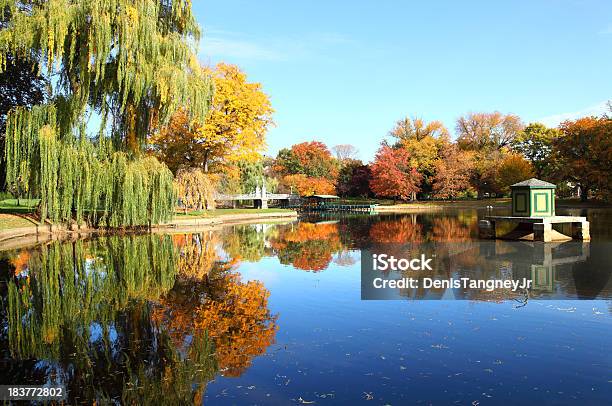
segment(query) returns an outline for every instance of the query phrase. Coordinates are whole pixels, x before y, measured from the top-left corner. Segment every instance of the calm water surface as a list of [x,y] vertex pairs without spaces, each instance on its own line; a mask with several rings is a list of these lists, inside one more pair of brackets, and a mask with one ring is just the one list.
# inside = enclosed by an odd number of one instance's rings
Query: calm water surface
[[[553,266],[537,265],[539,283],[525,300],[482,292],[404,291],[394,301],[361,301],[360,252],[374,244],[415,242],[475,244],[477,220],[486,214],[472,209],[421,214],[303,218],[297,223],[232,226],[204,233],[106,237],[0,253],[1,332],[0,337],[0,384],[63,383],[68,388],[70,404],[133,404],[209,404],[481,404],[609,404],[612,393],[612,210],[558,210],[560,214],[587,215],[591,223],[592,243],[561,246],[559,253],[579,248],[578,254]],[[523,256],[505,258],[492,267],[484,268],[469,251],[455,260],[451,273],[476,272],[485,279],[520,272]],[[463,298],[469,300],[414,300],[425,298]],[[527,253],[542,249],[536,243]]]

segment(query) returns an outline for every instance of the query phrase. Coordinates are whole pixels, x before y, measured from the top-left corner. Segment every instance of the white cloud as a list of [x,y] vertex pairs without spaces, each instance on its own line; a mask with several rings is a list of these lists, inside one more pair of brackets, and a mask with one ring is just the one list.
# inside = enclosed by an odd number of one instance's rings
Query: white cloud
[[200,46],[200,56],[206,58],[236,60],[283,61],[308,58],[314,54],[322,52],[330,48],[341,46],[348,46],[354,42],[341,34],[330,32],[316,32],[295,38],[289,37],[253,38],[243,33],[221,30],[212,28],[205,30]]
[[599,34],[604,35],[608,35],[612,34],[612,24],[609,24],[608,26],[600,31]]
[[599,103],[577,111],[565,113],[543,117],[535,121],[537,121],[549,127],[554,127],[558,126],[562,122],[568,120],[574,120],[582,117],[593,116],[600,116],[609,111],[607,106],[608,100]]
[[277,50],[256,43],[238,39],[215,37],[204,37],[201,46],[201,54],[208,56],[220,58],[277,61],[286,59],[286,56]]

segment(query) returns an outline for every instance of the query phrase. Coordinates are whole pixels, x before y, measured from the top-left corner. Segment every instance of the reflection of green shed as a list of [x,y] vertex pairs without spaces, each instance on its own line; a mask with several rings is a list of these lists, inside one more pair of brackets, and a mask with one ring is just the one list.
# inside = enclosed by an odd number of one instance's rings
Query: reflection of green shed
[[556,185],[534,178],[511,185],[512,195],[512,216],[525,217],[550,217],[555,215],[555,206],[554,202]]

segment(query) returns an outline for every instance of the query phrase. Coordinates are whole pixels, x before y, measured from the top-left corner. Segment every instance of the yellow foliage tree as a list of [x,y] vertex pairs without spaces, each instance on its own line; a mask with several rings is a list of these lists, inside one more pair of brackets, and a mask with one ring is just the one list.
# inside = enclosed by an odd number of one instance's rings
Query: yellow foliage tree
[[215,202],[214,200],[217,181],[217,177],[213,174],[204,173],[200,168],[193,168],[191,169],[181,169],[178,171],[174,182],[177,194],[184,208],[187,208],[200,210],[204,208],[209,209],[214,209]]
[[204,123],[190,121],[188,112],[185,108],[176,112],[168,125],[156,133],[151,140],[154,152],[175,173],[181,168],[197,167],[206,172],[218,172],[239,161],[254,162],[261,158],[260,154],[265,146],[265,135],[269,127],[273,124],[272,117],[273,110],[269,98],[263,91],[260,83],[248,83],[246,74],[234,65],[219,63],[215,69],[202,68],[212,76],[215,90],[210,109]]
[[535,175],[533,165],[521,155],[515,154],[508,154],[503,160],[497,170],[496,181],[498,188],[502,193],[507,194],[510,192],[510,185],[530,178]]

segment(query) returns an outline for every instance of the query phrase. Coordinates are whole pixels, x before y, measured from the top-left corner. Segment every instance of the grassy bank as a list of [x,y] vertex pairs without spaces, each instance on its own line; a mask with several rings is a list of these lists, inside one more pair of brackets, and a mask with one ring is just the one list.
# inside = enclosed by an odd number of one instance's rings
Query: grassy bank
[[[263,221],[280,218],[278,217],[288,218],[298,216],[295,211],[287,209],[219,209],[207,211],[194,211],[187,214],[181,213],[176,213],[175,217],[167,224],[153,226],[154,229],[163,229],[169,227],[195,227],[207,225],[218,225],[226,222],[233,223],[244,221]],[[46,234],[51,232],[47,229],[42,231],[37,227],[38,223],[34,217],[18,213],[0,213],[0,240],[5,240],[23,236],[29,236],[41,233]],[[67,231],[66,227],[59,227],[57,231],[62,232]],[[94,230],[80,229],[80,232],[88,232]]]
[[34,226],[36,224],[31,221],[23,217],[14,214],[0,213],[0,231],[21,228]]
[[284,213],[288,213],[294,211],[289,209],[281,209],[277,208],[263,209],[241,208],[239,209],[223,209],[207,210],[191,211],[186,213],[178,211],[175,212],[175,218],[181,219],[186,218],[194,217],[203,218],[212,218],[227,215],[250,214],[261,214]]

